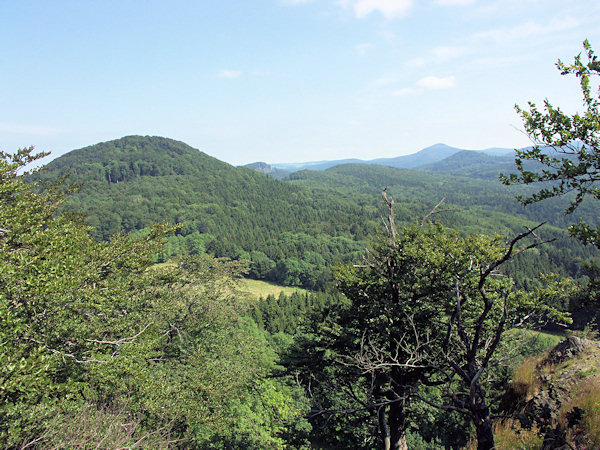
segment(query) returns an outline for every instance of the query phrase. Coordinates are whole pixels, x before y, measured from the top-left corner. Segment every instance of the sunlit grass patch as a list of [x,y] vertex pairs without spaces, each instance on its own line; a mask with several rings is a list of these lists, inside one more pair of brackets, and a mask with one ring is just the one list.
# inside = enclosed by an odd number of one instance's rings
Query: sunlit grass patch
[[243,278],[238,279],[239,285],[239,290],[248,294],[255,299],[264,298],[270,295],[277,297],[283,292],[286,295],[290,295],[296,292],[304,293],[308,293],[308,291],[304,289],[296,287],[290,287],[278,285],[277,284],[265,281]]
[[528,400],[530,399],[539,392],[541,385],[538,368],[539,364],[546,358],[547,353],[531,356],[524,359],[521,364],[516,367],[513,373],[512,382],[512,388],[515,393],[524,400]]

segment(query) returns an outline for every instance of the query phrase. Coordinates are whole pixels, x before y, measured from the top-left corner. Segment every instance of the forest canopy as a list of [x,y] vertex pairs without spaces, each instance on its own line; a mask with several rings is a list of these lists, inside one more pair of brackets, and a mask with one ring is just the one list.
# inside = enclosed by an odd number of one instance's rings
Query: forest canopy
[[[198,447],[243,447],[280,446],[282,433],[291,427],[283,425],[304,408],[290,383],[266,377],[275,365],[274,353],[252,321],[245,319],[247,307],[231,282],[244,268],[238,264],[204,256],[184,258],[163,267],[153,268],[153,258],[173,227],[157,226],[146,237],[135,239],[119,233],[103,243],[92,240],[89,227],[79,219],[59,212],[66,195],[59,185],[47,186],[45,194],[23,181],[22,169],[40,156],[25,148],[14,155],[0,154],[0,248],[3,256],[0,265],[0,375],[3,381],[0,393],[0,441],[3,447],[37,446],[42,447],[90,446],[102,441],[109,447],[192,445]],[[296,420],[297,427],[308,426]]]

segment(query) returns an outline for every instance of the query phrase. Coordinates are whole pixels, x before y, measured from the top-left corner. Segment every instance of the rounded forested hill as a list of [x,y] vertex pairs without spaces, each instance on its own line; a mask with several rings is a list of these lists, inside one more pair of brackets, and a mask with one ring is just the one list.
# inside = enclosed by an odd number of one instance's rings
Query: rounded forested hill
[[232,166],[178,141],[161,137],[129,136],[117,140],[101,143],[70,152],[49,163],[39,177],[48,181],[70,174],[69,182],[81,184],[81,189],[70,197],[67,208],[85,214],[96,238],[106,239],[118,231],[128,232],[143,229],[156,222],[185,223],[180,236],[200,236],[193,245],[201,247],[210,245],[217,256],[233,256],[240,251],[260,251],[275,261],[287,257],[302,258],[308,252],[314,260],[316,252],[330,262],[338,255],[359,252],[365,243],[356,243],[374,232],[381,206],[368,197],[340,193],[325,189],[297,186],[274,179],[249,168]]
[[205,154],[182,142],[166,138],[146,136],[129,136],[120,139],[101,143],[70,152],[58,158],[47,165],[47,171],[53,175],[57,173],[63,175],[69,174],[73,180],[85,183],[84,187],[90,187],[90,182],[95,181],[106,183],[117,183],[127,181],[146,176],[197,175],[206,171],[226,170],[231,166]]

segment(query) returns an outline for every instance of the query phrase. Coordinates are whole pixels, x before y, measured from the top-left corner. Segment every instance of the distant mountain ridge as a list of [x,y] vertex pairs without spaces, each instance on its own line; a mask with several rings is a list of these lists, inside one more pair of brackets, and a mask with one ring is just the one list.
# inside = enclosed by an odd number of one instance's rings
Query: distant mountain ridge
[[513,154],[514,149],[502,148],[493,148],[482,150],[467,150],[446,145],[442,143],[438,143],[421,150],[415,153],[391,158],[378,158],[371,160],[363,160],[354,158],[350,159],[315,161],[292,163],[270,163],[271,167],[285,170],[290,172],[294,172],[307,169],[310,170],[325,170],[332,167],[344,164],[361,164],[382,165],[396,168],[407,169],[413,169],[430,164],[439,162],[457,153],[465,151],[491,156],[507,156]]
[[485,152],[478,151],[462,150],[440,161],[420,166],[415,169],[417,170],[432,173],[460,176],[497,179],[500,173],[507,173],[516,172],[516,167],[514,161],[514,156],[499,156]]

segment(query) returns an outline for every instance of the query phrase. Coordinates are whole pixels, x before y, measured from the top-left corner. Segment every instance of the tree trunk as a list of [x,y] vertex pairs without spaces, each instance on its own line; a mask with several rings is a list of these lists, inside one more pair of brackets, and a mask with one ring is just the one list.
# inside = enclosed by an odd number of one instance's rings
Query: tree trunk
[[406,441],[406,417],[404,405],[404,400],[400,400],[390,404],[389,423],[391,442],[391,446],[392,450],[406,450],[408,449]]
[[489,408],[486,403],[482,388],[477,380],[473,385],[471,389],[470,409],[473,416],[473,422],[476,428],[477,448],[479,450],[490,450],[494,448],[494,440],[493,431]]
[[385,406],[380,406],[378,412],[378,416],[379,428],[384,444],[385,450],[391,450],[391,440],[385,412]]
[[477,420],[475,426],[476,424],[477,450],[490,450],[494,448],[494,439],[492,425],[491,421],[489,416],[481,420]]

